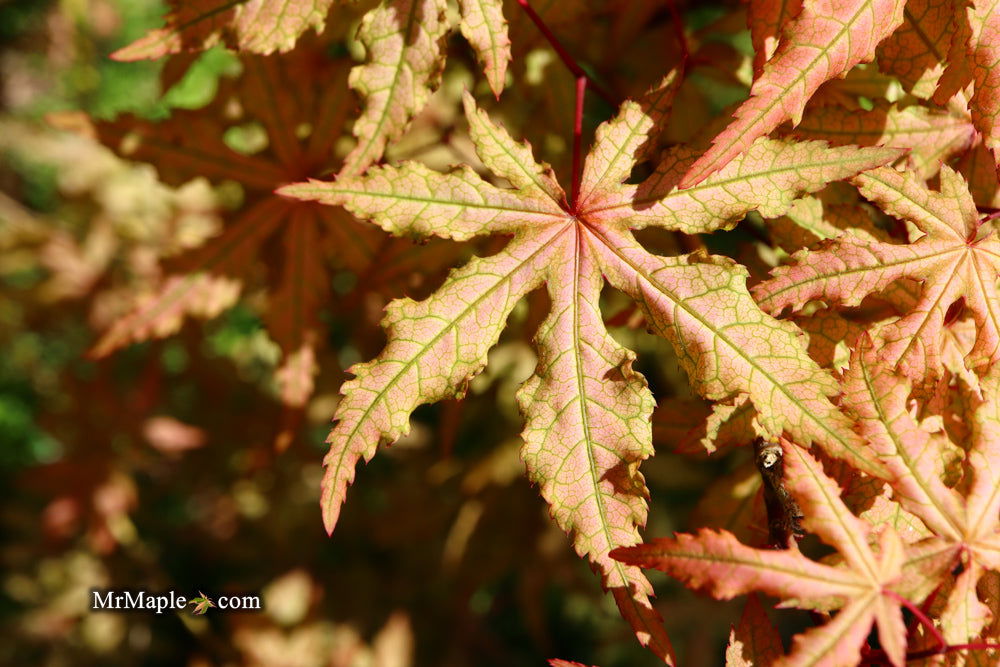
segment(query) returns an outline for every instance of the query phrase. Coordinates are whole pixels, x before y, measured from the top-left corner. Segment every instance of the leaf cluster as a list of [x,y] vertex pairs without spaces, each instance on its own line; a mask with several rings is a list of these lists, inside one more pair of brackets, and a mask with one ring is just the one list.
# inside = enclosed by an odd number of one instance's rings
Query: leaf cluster
[[[422,405],[465,398],[501,343],[530,337],[535,363],[516,388],[524,468],[580,557],[587,559],[642,645],[670,665],[677,659],[644,569],[657,569],[720,600],[749,594],[744,617],[731,635],[727,664],[852,665],[926,658],[962,664],[996,660],[1000,511],[1000,243],[996,218],[1000,137],[1000,3],[987,0],[753,0],[706,16],[694,5],[620,0],[596,3],[392,0],[359,7],[325,0],[174,0],[164,26],[115,54],[121,60],[169,57],[161,77],[166,88],[183,79],[199,50],[223,43],[238,52],[239,74],[221,77],[211,102],[155,121],[131,116],[100,122],[62,117],[124,157],[152,164],[170,186],[205,178],[214,185],[221,231],[178,248],[162,242],[151,251],[157,269],[132,285],[91,354],[102,357],[132,342],[173,335],[187,316],[215,318],[247,294],[281,355],[272,381],[285,411],[279,446],[292,440],[325,366],[341,384],[322,485],[323,521],[332,533],[360,461],[410,434],[412,414]],[[642,542],[652,497],[641,467],[659,449],[732,460],[730,475],[708,489],[687,533]],[[367,360],[350,364],[344,380],[323,312],[332,303],[337,316],[383,310],[381,329],[359,323],[349,337]],[[812,611],[815,625],[795,636],[786,654],[765,605]],[[665,342],[658,354],[681,369],[667,388],[646,378],[642,330]]]

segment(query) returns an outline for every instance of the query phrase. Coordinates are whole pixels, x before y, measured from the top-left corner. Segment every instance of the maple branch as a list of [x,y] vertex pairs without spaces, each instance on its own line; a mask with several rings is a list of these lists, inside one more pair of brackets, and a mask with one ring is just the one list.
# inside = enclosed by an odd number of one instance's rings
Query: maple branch
[[[922,609],[904,597],[889,589],[884,589],[883,594],[893,599],[912,613],[917,621],[927,629],[937,643],[938,647],[906,653],[906,661],[917,660],[952,652],[967,650],[983,650],[1000,649],[1000,644],[978,643],[949,644],[930,618]],[[863,664],[875,664],[883,662],[887,654],[881,650],[872,650],[863,658]]]
[[596,93],[610,105],[617,108],[619,104],[611,93],[597,82],[579,64],[576,60],[565,48],[554,34],[530,5],[528,0],[517,0],[518,3],[543,35],[572,74],[578,78],[586,78]]
[[788,549],[795,540],[803,535],[800,523],[802,516],[801,509],[786,487],[783,478],[784,474],[783,453],[781,446],[776,443],[769,443],[759,438],[754,441],[755,463],[763,481],[763,492],[768,521],[768,547],[775,549]]
[[588,80],[585,76],[578,76],[576,80],[575,95],[575,106],[572,155],[572,176],[570,201],[571,207],[575,213],[582,175],[581,159],[582,127],[584,102]]
[[1000,644],[980,643],[967,643],[963,644],[947,645],[934,649],[927,649],[906,654],[907,660],[916,660],[946,653],[968,650],[985,650],[1000,649]]
[[948,645],[946,639],[936,627],[931,619],[918,607],[906,598],[891,590],[887,589],[882,592],[887,596],[891,598],[910,611],[919,622],[928,630],[939,645],[939,652],[945,650]]
[[681,51],[681,74],[683,74],[686,65],[690,59],[690,52],[681,17],[678,11],[674,0],[667,0],[668,9],[670,13],[673,26]]
[[993,220],[1000,218],[1000,208],[989,213],[980,220],[980,225],[984,224]]

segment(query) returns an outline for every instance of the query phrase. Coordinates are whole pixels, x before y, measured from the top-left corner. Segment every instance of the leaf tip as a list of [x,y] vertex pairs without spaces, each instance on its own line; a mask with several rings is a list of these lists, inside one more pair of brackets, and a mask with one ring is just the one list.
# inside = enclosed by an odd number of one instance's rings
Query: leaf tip
[[131,44],[120,48],[110,53],[108,57],[112,60],[119,62],[130,62],[139,60],[131,51],[133,45]]
[[321,197],[315,188],[323,186],[325,182],[314,179],[310,179],[306,182],[300,182],[284,185],[277,188],[273,191],[276,195],[291,199],[310,201],[319,200]]

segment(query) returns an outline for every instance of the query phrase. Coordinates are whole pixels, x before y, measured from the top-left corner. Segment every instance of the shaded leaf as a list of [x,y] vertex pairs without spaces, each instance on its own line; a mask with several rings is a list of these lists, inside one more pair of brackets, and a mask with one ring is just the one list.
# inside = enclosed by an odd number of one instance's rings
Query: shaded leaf
[[322,32],[328,11],[335,0],[170,0],[171,10],[166,17],[165,27],[154,30],[133,43],[115,52],[112,57],[126,61],[157,58],[190,50],[201,50],[222,43],[253,53],[269,54],[275,51],[285,52],[291,50],[300,36],[309,28]]
[[901,245],[871,242],[845,235],[818,250],[796,253],[793,265],[776,269],[771,279],[755,287],[754,293],[763,308],[774,314],[789,306],[798,311],[808,300],[820,298],[848,306],[858,305],[865,295],[880,292],[897,280],[908,277],[922,282],[921,298],[905,316],[880,327],[875,336],[885,360],[917,381],[939,376],[941,364],[942,330],[947,309],[961,298],[976,320],[978,336],[967,362],[971,369],[991,364],[1000,356],[1000,307],[996,285],[1000,256],[1000,245],[993,224],[980,224],[975,207],[963,179],[948,167],[942,167],[940,192],[931,191],[913,175],[882,168],[856,178],[862,194],[894,216],[913,222],[925,235],[912,243]]

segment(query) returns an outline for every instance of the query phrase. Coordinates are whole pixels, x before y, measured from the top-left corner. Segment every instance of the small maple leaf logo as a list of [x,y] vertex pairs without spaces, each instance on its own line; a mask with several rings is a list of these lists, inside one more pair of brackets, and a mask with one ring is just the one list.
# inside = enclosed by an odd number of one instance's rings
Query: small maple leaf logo
[[202,615],[206,612],[208,608],[216,606],[214,602],[202,592],[199,590],[199,597],[194,598],[188,603],[196,605],[192,613],[196,615]]

